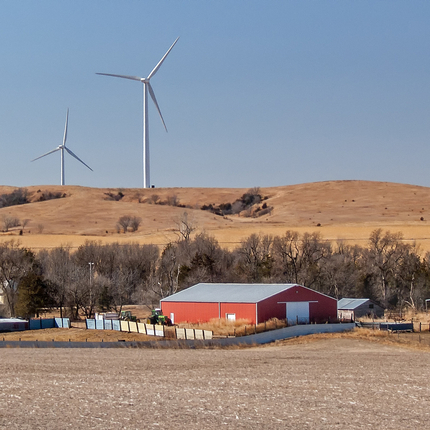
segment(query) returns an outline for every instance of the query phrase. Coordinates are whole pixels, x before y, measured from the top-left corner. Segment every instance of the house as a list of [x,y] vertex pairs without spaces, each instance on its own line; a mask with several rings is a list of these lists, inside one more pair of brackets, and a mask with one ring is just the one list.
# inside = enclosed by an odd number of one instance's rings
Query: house
[[382,318],[384,315],[384,309],[376,303],[369,299],[364,299],[344,298],[338,301],[338,316],[339,320],[344,321],[353,321],[358,318],[364,317],[375,318]]
[[161,300],[161,307],[163,314],[169,317],[174,323],[187,322],[206,322],[212,319],[220,319],[224,318],[228,320],[244,319],[254,324],[263,322],[272,318],[287,319],[290,324],[303,323],[317,323],[337,320],[337,300],[324,294],[296,284],[254,284],[200,283]]

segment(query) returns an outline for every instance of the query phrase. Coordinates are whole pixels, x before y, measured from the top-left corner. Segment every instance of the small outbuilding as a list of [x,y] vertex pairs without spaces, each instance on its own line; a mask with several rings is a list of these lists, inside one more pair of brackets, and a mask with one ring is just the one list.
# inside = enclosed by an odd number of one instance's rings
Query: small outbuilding
[[0,332],[21,331],[28,330],[29,326],[29,325],[28,321],[16,318],[0,318]]
[[224,318],[228,320],[246,319],[252,324],[264,322],[272,318],[287,319],[290,324],[303,323],[318,323],[337,320],[337,300],[326,295],[300,285],[292,284],[268,284],[200,283],[161,300],[161,307],[163,314],[169,317],[174,323],[187,322],[195,323]]
[[338,316],[339,320],[344,321],[353,321],[358,318],[366,317],[373,318],[382,318],[384,315],[384,309],[376,303],[369,299],[344,298],[338,301]]

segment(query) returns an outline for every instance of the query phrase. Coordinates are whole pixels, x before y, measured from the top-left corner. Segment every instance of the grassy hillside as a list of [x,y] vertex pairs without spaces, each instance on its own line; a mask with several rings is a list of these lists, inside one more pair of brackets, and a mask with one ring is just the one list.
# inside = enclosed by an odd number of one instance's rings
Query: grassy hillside
[[[264,200],[247,211],[221,216],[200,208],[205,207],[232,204],[246,193],[248,189],[186,188],[139,189],[106,189],[71,186],[32,186],[26,188],[28,203],[0,208],[0,226],[4,218],[11,217],[27,221],[25,227],[15,227],[6,232],[0,233],[0,240],[18,239],[23,245],[36,249],[67,244],[75,247],[89,239],[105,242],[128,241],[163,245],[176,238],[174,230],[179,219],[186,211],[189,220],[197,227],[197,232],[204,231],[216,237],[222,246],[233,248],[243,238],[255,233],[282,235],[288,229],[300,231],[318,231],[328,240],[342,239],[354,243],[365,244],[371,231],[377,228],[403,232],[406,240],[419,242],[423,250],[430,250],[430,188],[402,184],[362,181],[330,181],[324,182],[266,188],[261,188],[260,193]],[[142,222],[138,231],[134,233],[118,233],[116,226],[118,219],[124,215],[140,217]],[[262,208],[263,203],[272,211],[258,217],[248,216],[258,207]],[[7,195],[13,192],[17,187],[0,186],[0,195]]]

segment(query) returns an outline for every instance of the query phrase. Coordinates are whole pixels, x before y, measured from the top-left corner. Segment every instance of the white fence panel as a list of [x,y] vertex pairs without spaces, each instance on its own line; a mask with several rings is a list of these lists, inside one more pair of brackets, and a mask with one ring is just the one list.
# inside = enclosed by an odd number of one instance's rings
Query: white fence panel
[[183,328],[178,328],[177,326],[176,331],[176,338],[179,339],[186,339],[185,329]]
[[194,330],[195,329],[187,329],[186,327],[185,331],[186,335],[186,339],[191,339],[191,340],[195,339]]

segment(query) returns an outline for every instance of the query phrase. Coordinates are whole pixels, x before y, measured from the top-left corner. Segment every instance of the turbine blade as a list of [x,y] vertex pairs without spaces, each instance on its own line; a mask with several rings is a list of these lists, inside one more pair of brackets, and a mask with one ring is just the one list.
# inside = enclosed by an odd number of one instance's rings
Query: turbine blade
[[36,158],[30,161],[32,162],[37,160],[48,155],[57,151],[61,149],[61,147],[58,147],[54,149]]
[[67,109],[66,120],[64,133],[63,142],[63,146],[64,146],[66,142],[67,136],[68,121],[69,109]]
[[167,133],[167,128],[162,115],[159,107],[153,90],[152,87],[148,81],[147,83],[149,92],[152,99],[156,107],[161,119],[163,124],[166,131]]
[[137,81],[141,82],[141,78],[140,77],[124,75],[111,74],[103,73],[96,73],[97,75],[101,75],[115,77],[123,78]]
[[72,156],[79,161],[89,169],[92,171],[94,170],[92,169],[78,157],[68,148],[66,147],[63,148]]
[[179,36],[174,42],[166,53],[155,67],[146,79],[149,80],[158,70],[164,61],[167,56],[170,52],[179,39]]

